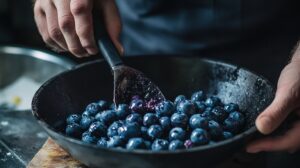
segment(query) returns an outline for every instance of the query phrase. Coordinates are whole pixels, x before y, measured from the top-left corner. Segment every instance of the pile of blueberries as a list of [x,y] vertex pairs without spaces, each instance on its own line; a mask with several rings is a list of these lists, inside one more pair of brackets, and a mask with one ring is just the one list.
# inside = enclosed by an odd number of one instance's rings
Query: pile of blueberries
[[68,116],[66,120],[67,124],[65,131],[68,136],[80,139],[85,143],[92,144],[107,148],[125,148],[129,150],[142,149],[147,149],[155,151],[185,149],[202,145],[214,143],[223,140],[228,139],[241,132],[244,128],[245,118],[244,114],[239,110],[239,106],[235,103],[223,104],[219,98],[215,96],[207,97],[203,91],[199,91],[192,94],[190,101],[183,95],[177,96],[174,102],[168,101],[163,101],[152,107],[147,104],[138,96],[133,97],[130,104],[120,104],[116,107],[103,100],[89,104],[81,115],[77,114],[72,114]]

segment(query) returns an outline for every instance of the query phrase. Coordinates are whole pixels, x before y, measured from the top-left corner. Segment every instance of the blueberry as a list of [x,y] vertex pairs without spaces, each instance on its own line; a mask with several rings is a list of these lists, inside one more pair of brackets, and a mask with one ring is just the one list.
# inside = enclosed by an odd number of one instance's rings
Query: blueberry
[[163,130],[166,131],[170,130],[171,126],[171,121],[169,117],[161,117],[159,120],[159,122]]
[[116,110],[116,106],[115,103],[111,103],[111,105],[109,107],[110,110]]
[[112,123],[108,128],[107,132],[107,136],[110,137],[117,136],[118,134],[118,128],[122,126],[123,126],[124,122],[122,121],[116,121]]
[[191,134],[190,139],[193,143],[193,144],[198,145],[203,145],[208,143],[209,141],[209,137],[207,131],[201,128],[197,128],[193,130]]
[[232,120],[238,121],[240,126],[242,126],[244,124],[245,120],[245,118],[243,114],[239,112],[235,111],[229,114],[229,118],[234,119]]
[[185,147],[183,142],[179,140],[174,140],[170,142],[169,144],[169,148],[167,149],[172,150],[184,149]]
[[99,100],[98,103],[100,112],[101,111],[107,110],[111,107],[110,106],[108,102],[103,100]]
[[186,128],[188,121],[188,116],[186,114],[182,113],[174,113],[171,117],[171,123],[173,127],[179,127]]
[[76,123],[72,123],[74,124],[67,125],[66,129],[65,131],[67,135],[73,137],[78,138],[80,137],[82,133],[82,129],[80,125]]
[[136,123],[125,123],[124,125],[118,128],[118,135],[126,140],[127,140],[134,137],[140,137],[141,135],[141,130],[140,126]]
[[131,113],[133,114],[129,114],[126,118],[126,122],[131,123],[137,123],[141,125],[143,121],[143,119],[141,115],[137,113]]
[[141,138],[131,138],[130,140],[129,138],[128,144],[127,142],[126,148],[130,150],[139,149],[145,149],[146,147],[146,146],[143,139]]
[[164,101],[160,103],[155,107],[155,110],[158,117],[169,116],[171,116],[175,109],[175,108],[174,104],[170,101]]
[[214,107],[211,111],[212,119],[219,122],[223,122],[226,118],[228,115],[229,114],[225,111],[224,110],[221,106],[218,106]]
[[116,110],[116,114],[119,119],[123,119],[128,115],[130,114],[129,106],[126,104],[119,104]]
[[175,98],[174,103],[176,105],[176,107],[179,103],[184,101],[187,100],[185,96],[183,95],[179,95]]
[[119,136],[113,136],[112,138],[111,136],[107,142],[107,146],[108,148],[123,147],[125,142],[125,139]]
[[201,116],[209,120],[212,120],[213,119],[212,112],[211,114],[212,108],[211,107],[207,107],[203,113],[202,112]]
[[229,104],[224,105],[224,110],[228,113],[234,112],[235,111],[239,111],[239,106],[237,104],[233,103],[229,103]]
[[217,97],[216,96],[211,96],[213,97],[209,97],[207,100],[206,98],[205,104],[206,106],[213,107],[220,105],[221,105],[221,100]]
[[196,101],[195,103],[194,101],[197,113],[203,113],[205,111],[206,107],[205,103],[203,102]]
[[151,149],[152,144],[151,141],[144,140],[146,141],[144,141],[145,145],[146,150],[147,149]]
[[144,104],[143,100],[139,99],[134,99],[130,102],[130,106],[129,107],[132,111],[141,113],[144,112],[145,108],[145,102]]
[[101,109],[98,103],[92,103],[87,106],[85,111],[86,111],[89,116],[93,116],[97,114]]
[[187,139],[184,143],[184,146],[188,149],[193,147],[194,145],[192,141],[188,139],[188,141]]
[[179,127],[176,127],[172,129],[171,130],[169,134],[169,139],[170,141],[175,140],[179,140],[183,141],[185,139],[186,133],[184,129],[183,131],[183,129]]
[[189,122],[189,124],[192,129],[199,128],[207,129],[208,127],[208,120],[200,115],[201,114],[195,114],[191,116]]
[[152,139],[160,138],[162,136],[163,132],[163,130],[161,126],[157,125],[151,125],[148,130],[147,132],[148,136]]
[[144,126],[142,126],[141,129],[141,136],[145,139],[149,139],[147,131],[148,131],[148,128]]
[[143,124],[144,126],[148,126],[153,125],[158,123],[158,119],[156,115],[153,113],[146,113],[143,118]]
[[82,139],[81,139],[84,143],[91,144],[95,144],[97,142],[97,138],[94,136],[92,136],[89,132],[85,132],[82,136]]
[[211,139],[216,140],[218,140],[222,138],[222,134],[223,130],[219,123],[215,122],[217,121],[211,120],[209,122],[209,134],[211,135]]
[[151,148],[153,151],[157,151],[166,150],[168,149],[169,142],[167,140],[161,139],[156,139],[152,144]]
[[97,142],[97,146],[103,147],[106,148],[107,146],[107,139],[103,137],[101,137]]
[[97,121],[95,122],[94,122],[90,125],[89,130],[89,131],[93,137],[94,136],[99,137],[106,136],[106,134],[107,128],[103,122]]
[[190,101],[186,100],[187,101],[180,102],[177,106],[177,110],[178,112],[186,114],[188,116],[190,116],[196,113],[196,108],[194,103]]
[[91,123],[95,121],[94,117],[86,116],[85,116],[81,118],[80,125],[82,128],[82,129],[86,130],[90,127]]
[[66,124],[71,124],[75,123],[79,124],[79,123],[81,119],[80,115],[76,114],[72,114],[68,116],[66,122],[68,123]]
[[99,121],[102,121],[107,125],[111,124],[113,121],[117,120],[117,116],[115,111],[113,110],[104,110],[106,111],[102,111],[102,112],[97,114],[95,118]]
[[84,117],[94,117],[94,115],[91,115],[88,111],[84,111],[81,116]]
[[229,139],[233,137],[233,134],[231,133],[232,132],[224,131],[222,135],[223,135],[223,139]]
[[228,118],[224,121],[223,126],[226,131],[227,131],[231,132],[235,134],[240,133],[238,132],[242,129],[241,128],[240,122],[231,118]]
[[202,101],[206,99],[206,96],[204,92],[203,91],[199,91],[194,93],[193,94],[191,97],[191,101],[195,101],[193,102],[198,101]]

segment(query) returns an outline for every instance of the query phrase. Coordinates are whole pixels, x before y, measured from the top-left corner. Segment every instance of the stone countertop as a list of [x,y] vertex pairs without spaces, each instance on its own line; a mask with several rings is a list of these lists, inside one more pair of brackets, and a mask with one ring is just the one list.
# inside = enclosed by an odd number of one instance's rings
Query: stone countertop
[[2,112],[0,110],[0,167],[13,168],[26,167],[26,166],[37,152],[42,146],[48,136],[38,124],[35,120],[33,116],[31,115],[31,111],[24,111]]

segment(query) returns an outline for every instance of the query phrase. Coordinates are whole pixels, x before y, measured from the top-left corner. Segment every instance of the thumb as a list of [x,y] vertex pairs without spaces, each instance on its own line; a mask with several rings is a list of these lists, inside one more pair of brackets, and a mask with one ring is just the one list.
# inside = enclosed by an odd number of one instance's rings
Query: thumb
[[122,26],[120,17],[119,12],[114,0],[102,0],[98,1],[95,1],[97,6],[101,9],[102,14],[104,23],[106,28],[106,30],[112,41],[121,55],[123,55],[124,51],[124,50],[119,38]]
[[256,125],[259,131],[264,134],[268,134],[272,132],[277,128],[278,128],[281,123],[285,120],[288,115],[293,109],[293,100],[294,102],[293,97],[291,93],[291,91],[286,88],[282,88],[277,90],[275,98],[271,104],[260,114],[256,120]]

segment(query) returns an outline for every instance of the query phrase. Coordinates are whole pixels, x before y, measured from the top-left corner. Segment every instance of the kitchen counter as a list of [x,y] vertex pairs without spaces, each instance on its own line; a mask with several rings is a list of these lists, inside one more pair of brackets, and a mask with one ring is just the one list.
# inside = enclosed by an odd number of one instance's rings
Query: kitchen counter
[[42,129],[35,120],[30,111],[5,112],[0,112],[0,167],[7,168],[21,168],[26,166],[43,144],[48,137],[46,133]]

